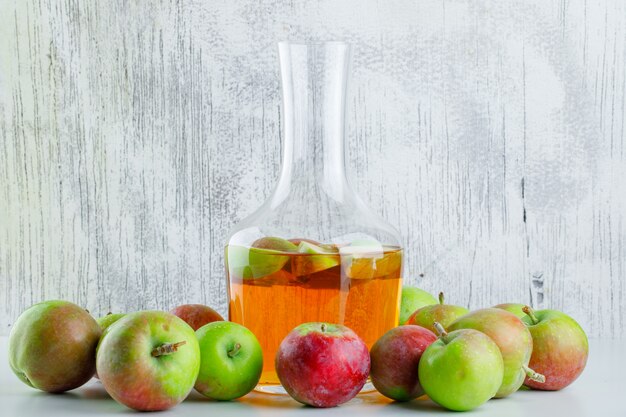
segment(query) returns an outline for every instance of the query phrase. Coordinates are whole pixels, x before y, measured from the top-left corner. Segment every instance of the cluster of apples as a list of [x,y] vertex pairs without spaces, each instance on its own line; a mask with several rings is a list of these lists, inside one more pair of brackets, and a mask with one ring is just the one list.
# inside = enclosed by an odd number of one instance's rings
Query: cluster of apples
[[572,383],[584,369],[588,354],[588,340],[581,327],[568,315],[554,310],[535,311],[521,304],[504,304],[471,312],[464,307],[445,304],[441,293],[438,301],[431,295],[417,288],[408,287],[403,290],[400,325],[387,332],[368,350],[364,342],[351,330],[343,326],[324,323],[305,323],[295,328],[281,343],[276,359],[276,370],[282,385],[293,398],[302,403],[316,407],[333,407],[349,401],[360,391],[369,376],[376,389],[388,398],[398,401],[409,401],[425,394],[444,408],[457,411],[472,410],[492,398],[503,398],[517,391],[522,385],[541,390],[558,390]]
[[79,387],[95,376],[99,378],[107,392],[118,402],[138,411],[154,411],[168,409],[183,401],[194,387],[198,392],[212,399],[229,400],[241,397],[251,391],[259,381],[263,364],[262,350],[256,337],[245,327],[226,321],[210,307],[194,304],[180,306],[170,312],[158,311],[142,311],[125,314],[109,314],[97,320],[85,310],[71,302],[54,300],[35,304],[19,316],[9,336],[9,364],[14,373],[27,385],[47,392],[58,393]]
[[[584,369],[588,354],[588,339],[579,324],[564,313],[553,310],[535,311],[521,304],[504,304],[471,312],[463,307],[445,304],[441,293],[438,300],[418,288],[406,287],[402,293],[400,324],[383,335],[369,351],[365,343],[350,329],[342,325],[316,322],[301,324],[291,331],[282,342],[275,358],[276,372],[284,388],[296,401],[316,407],[332,407],[345,403],[358,394],[369,376],[379,393],[397,401],[408,401],[425,394],[445,408],[458,411],[470,410],[495,397],[507,397],[523,385],[540,390],[559,390],[572,383]],[[133,409],[143,411],[165,410],[183,401],[193,388],[211,399],[229,400],[241,397],[251,391],[259,381],[263,366],[263,354],[256,336],[243,326],[227,321],[209,307],[197,304],[180,306],[170,312],[142,311],[126,314],[110,314],[96,320],[84,309],[68,301],[46,301],[30,307],[17,320],[9,337],[9,364],[15,374],[28,385],[49,392],[61,392],[77,388],[96,375],[113,399]]]
[[384,395],[397,401],[407,401],[425,394],[445,408],[458,411],[472,410],[492,398],[503,398],[517,391],[522,385],[539,390],[559,390],[570,384],[583,372],[588,356],[588,341],[585,333],[576,321],[564,313],[554,310],[533,311],[530,307],[522,304],[503,304],[470,312],[463,307],[445,304],[441,292],[438,302],[429,294],[419,289],[410,287],[403,290],[400,323],[406,323],[391,330],[375,343],[371,351],[371,376],[374,386]]

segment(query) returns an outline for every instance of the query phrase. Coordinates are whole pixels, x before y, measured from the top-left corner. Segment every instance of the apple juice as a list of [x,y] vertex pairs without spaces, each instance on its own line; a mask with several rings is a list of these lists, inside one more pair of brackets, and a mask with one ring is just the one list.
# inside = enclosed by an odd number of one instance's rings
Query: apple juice
[[[298,244],[298,251],[268,249],[268,244],[261,247],[244,247],[230,244],[226,249],[229,298],[229,319],[250,329],[257,337],[263,349],[263,371],[260,381],[260,385],[279,385],[274,365],[275,355],[282,340],[289,332],[302,323],[318,321],[345,325],[355,331],[370,348],[380,336],[397,325],[399,316],[399,304],[401,293],[402,250],[397,247],[379,246],[377,250],[329,245],[322,245],[303,240],[291,240]],[[279,238],[263,238],[269,240]]]

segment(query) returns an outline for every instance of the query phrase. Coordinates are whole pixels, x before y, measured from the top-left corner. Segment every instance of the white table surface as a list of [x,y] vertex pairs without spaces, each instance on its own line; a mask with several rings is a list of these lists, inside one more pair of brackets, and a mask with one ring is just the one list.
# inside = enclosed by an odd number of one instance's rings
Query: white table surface
[[[592,417],[626,417],[626,341],[592,340],[587,368],[575,383],[559,392],[520,391],[505,399],[492,400],[475,410],[462,415],[509,417],[539,417],[543,416]],[[252,393],[239,400],[230,402],[213,402],[193,392],[185,402],[158,415],[194,417],[221,416],[278,416],[311,415],[326,416],[365,415],[388,416],[414,415],[425,416],[447,413],[429,400],[418,400],[407,403],[393,403],[376,393],[361,394],[347,404],[331,409],[317,409],[305,407],[288,397]],[[41,392],[28,387],[19,381],[10,370],[7,357],[7,337],[0,337],[0,417],[61,416],[113,416],[123,414],[135,413],[111,399],[98,381],[94,379],[84,386],[68,393],[54,395]]]

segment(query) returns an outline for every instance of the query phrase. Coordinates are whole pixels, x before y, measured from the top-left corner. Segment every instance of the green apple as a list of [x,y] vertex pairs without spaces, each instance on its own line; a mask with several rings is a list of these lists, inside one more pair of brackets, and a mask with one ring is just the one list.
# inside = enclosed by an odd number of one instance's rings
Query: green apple
[[436,305],[438,302],[433,295],[423,290],[416,287],[407,287],[402,288],[399,325],[405,324],[408,319],[414,312],[423,307],[429,305]]
[[422,386],[427,395],[434,401],[445,408],[456,411],[465,411],[474,409],[495,396],[502,382],[504,369],[503,359],[499,349],[493,340],[483,333],[472,329],[464,329],[446,333],[441,324],[435,322],[434,326],[439,335],[439,339],[426,348],[419,362],[418,372]]
[[497,344],[501,352],[504,362],[504,374],[502,383],[496,395],[499,399],[505,397],[520,389],[527,374],[540,382],[542,377],[531,370],[528,366],[533,348],[533,340],[530,332],[522,321],[512,313],[498,308],[486,308],[471,312],[455,321],[448,326],[447,330],[452,331],[460,329],[473,329],[483,332]]
[[99,377],[106,391],[118,402],[138,411],[154,411],[168,409],[184,400],[194,385],[200,366],[200,354],[198,342],[192,328],[183,320],[172,314],[160,311],[142,311],[128,314],[106,329],[98,345],[96,359],[96,364]]
[[100,326],[102,330],[103,331],[123,317],[126,315],[123,313],[112,313],[110,312],[106,315],[101,317],[96,320],[97,322]]
[[441,291],[439,294],[439,304],[424,306],[413,313],[407,320],[405,324],[419,325],[432,331],[432,332],[436,332],[433,323],[438,321],[445,329],[451,323],[469,312],[467,308],[460,306],[445,304],[444,301],[444,295]]
[[514,314],[516,316],[521,319],[525,317],[526,315],[523,311],[525,304],[513,303],[505,303],[501,304],[498,304],[492,308],[496,308],[504,310]]
[[[103,332],[109,327],[120,319],[126,315],[123,313],[114,313],[110,312],[106,315],[101,317],[96,320],[98,324]],[[95,375],[95,378],[100,379],[96,371]]]
[[296,253],[298,248],[295,244],[287,240],[276,237],[264,237],[257,240],[249,247],[234,245],[228,245],[226,249],[226,256],[229,273],[233,277],[241,279],[258,279],[275,273],[281,270],[289,260],[289,255],[286,253]]
[[301,240],[297,250],[300,255],[294,256],[292,260],[292,271],[293,275],[298,276],[308,275],[335,267],[340,264],[340,257],[337,250],[317,245],[308,241]]
[[207,324],[196,331],[196,335],[200,345],[201,361],[200,370],[195,385],[195,389],[202,394],[210,398],[220,400],[232,400],[245,395],[257,385],[263,369],[263,355],[261,347],[255,335],[248,329],[238,324],[231,322],[221,321]]

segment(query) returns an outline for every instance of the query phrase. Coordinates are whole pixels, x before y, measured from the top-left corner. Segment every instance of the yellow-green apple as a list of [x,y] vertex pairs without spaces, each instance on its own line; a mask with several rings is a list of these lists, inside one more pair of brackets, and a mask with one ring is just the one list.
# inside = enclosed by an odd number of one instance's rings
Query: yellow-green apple
[[245,395],[256,386],[261,376],[263,365],[263,355],[261,347],[255,335],[247,328],[232,322],[220,321],[207,324],[197,330],[196,334],[200,347],[201,361],[200,370],[195,385],[195,389],[202,394],[210,398],[220,400],[232,400]]
[[128,314],[106,329],[98,345],[96,359],[98,375],[106,391],[118,402],[138,411],[154,411],[168,409],[184,400],[194,385],[200,367],[200,355],[198,342],[192,328],[180,318],[169,313],[158,311],[141,311]]
[[314,322],[299,325],[287,335],[280,345],[276,355],[275,366],[279,380],[289,395],[299,402],[316,407],[333,407],[349,401],[360,391],[367,379],[370,368],[370,359],[367,346],[352,330],[342,325]]
[[226,249],[226,257],[229,273],[240,279],[258,279],[275,273],[281,270],[290,259],[289,252],[297,253],[298,246],[287,240],[276,237],[264,237],[254,241],[250,247],[235,245],[229,245]]
[[524,308],[525,304],[513,303],[502,303],[504,304],[499,304],[493,307],[494,308],[498,308],[509,312],[512,313],[521,319],[527,315],[523,312],[523,306]]
[[297,251],[300,255],[292,257],[291,272],[296,276],[302,276],[309,275],[332,268],[340,264],[340,259],[339,252],[335,248],[321,245],[302,240],[298,245]]
[[434,322],[438,322],[445,328],[456,319],[470,312],[467,308],[459,306],[446,304],[444,302],[444,294],[439,292],[439,304],[424,306],[413,313],[405,323],[408,324],[418,325],[426,328],[434,332],[436,331],[433,325]]
[[100,327],[94,318],[84,309],[67,301],[51,300],[35,304],[22,313],[14,324],[9,337],[9,366],[20,380],[30,386],[47,392],[58,393],[76,388],[84,384],[95,374],[95,352],[101,333]]
[[524,323],[512,313],[498,308],[486,308],[471,312],[453,322],[448,326],[447,330],[452,331],[462,329],[472,329],[480,331],[487,335],[498,345],[504,361],[504,370],[503,381],[495,396],[501,398],[508,396],[519,389],[528,375],[541,382],[542,377],[531,370],[528,366],[533,347],[533,342],[531,334]]
[[436,305],[438,302],[433,295],[423,290],[416,287],[403,287],[402,289],[400,310],[399,325],[405,324],[408,319],[414,312],[423,307],[429,305]]
[[107,315],[101,317],[96,320],[97,322],[100,326],[102,331],[106,330],[106,329],[125,315],[124,313],[113,313],[109,312]]
[[564,313],[554,310],[542,310],[534,311],[527,306],[523,308],[527,316],[523,320],[528,327],[532,336],[534,346],[529,365],[533,369],[545,376],[545,383],[541,384],[527,378],[524,384],[534,389],[543,390],[559,390],[571,384],[584,370],[588,356],[588,339],[583,329],[574,319]]
[[[116,322],[126,314],[122,313],[114,313],[110,312],[106,315],[101,317],[96,320],[100,327],[103,332],[110,326]],[[99,379],[97,372],[96,372],[94,376]]]
[[384,334],[372,347],[370,352],[371,364],[370,377],[375,388],[382,394],[397,401],[409,401],[424,394],[419,378],[418,369],[420,359],[425,349],[437,339],[434,333],[420,326],[410,325],[404,325],[393,328]]
[[467,411],[475,408],[494,397],[502,382],[504,367],[502,356],[498,347],[493,340],[483,333],[472,329],[462,329],[447,333],[438,322],[435,327],[439,334],[439,339],[430,345],[425,351],[421,358],[419,365],[419,373],[422,386],[428,396],[434,401],[445,408],[456,411]]

